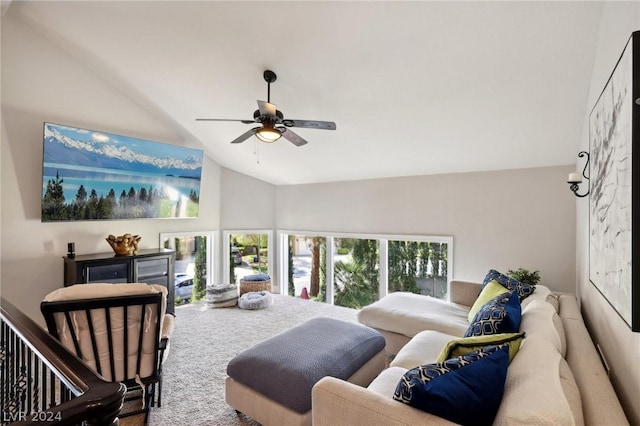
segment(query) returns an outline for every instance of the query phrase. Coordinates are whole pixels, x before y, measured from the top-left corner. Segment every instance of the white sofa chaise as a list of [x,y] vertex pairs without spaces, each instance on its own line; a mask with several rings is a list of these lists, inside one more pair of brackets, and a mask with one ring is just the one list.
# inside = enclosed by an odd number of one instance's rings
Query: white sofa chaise
[[[502,401],[493,424],[500,425],[538,424],[543,425],[629,425],[627,420],[583,321],[575,296],[566,294],[554,295],[545,286],[537,286],[536,292],[522,301],[522,318],[520,331],[527,333],[519,351],[509,366]],[[321,380],[313,388],[313,426],[357,425],[435,425],[454,424],[445,419],[409,406],[393,399],[393,394],[400,379],[407,371],[417,366],[435,362],[441,350],[448,341],[462,337],[468,325],[467,315],[481,288],[479,284],[453,281],[450,287],[450,303],[419,295],[390,295],[362,310],[359,316],[361,322],[374,328],[387,338],[387,352],[396,355],[389,365],[366,389],[328,376]]]
[[406,292],[399,292],[391,293],[378,301],[361,309],[358,314],[358,322],[378,330],[386,339],[386,353],[394,355],[417,334],[424,330],[433,330],[455,336],[462,336],[470,324],[467,318],[471,306],[479,295],[481,288],[477,283],[458,281],[451,281],[450,286],[450,301],[435,298]]

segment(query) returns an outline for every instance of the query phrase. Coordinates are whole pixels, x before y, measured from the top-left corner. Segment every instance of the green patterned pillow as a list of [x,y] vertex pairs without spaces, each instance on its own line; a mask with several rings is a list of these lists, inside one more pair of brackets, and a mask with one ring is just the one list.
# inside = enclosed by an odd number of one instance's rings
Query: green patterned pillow
[[488,302],[498,296],[505,293],[509,292],[510,290],[501,285],[498,281],[492,280],[485,286],[483,288],[481,292],[478,296],[470,310],[468,314],[468,321],[472,322],[475,316],[480,309]]
[[525,336],[524,332],[518,333],[504,333],[489,335],[473,336],[449,341],[442,350],[435,362],[443,362],[449,359],[465,355],[471,352],[476,351],[486,346],[498,345],[506,343],[509,347],[509,361],[511,361],[518,351],[522,340]]

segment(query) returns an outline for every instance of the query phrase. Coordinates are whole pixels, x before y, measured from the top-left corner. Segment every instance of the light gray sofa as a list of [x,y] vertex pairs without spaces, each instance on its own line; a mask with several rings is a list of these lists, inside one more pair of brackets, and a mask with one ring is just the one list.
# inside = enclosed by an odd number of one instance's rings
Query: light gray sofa
[[[629,425],[583,321],[575,296],[566,294],[553,295],[545,286],[538,286],[536,292],[522,302],[522,320],[520,330],[527,333],[519,351],[508,368],[504,394],[494,425],[530,424],[549,425]],[[425,296],[403,294],[389,295],[359,312],[359,320],[382,333],[387,340],[387,353],[396,354],[390,365],[366,389],[331,377],[325,377],[314,386],[312,393],[313,406],[312,413],[314,426],[357,425],[382,425],[453,424],[449,421],[392,399],[396,386],[405,372],[419,365],[433,363],[446,342],[463,336],[468,324],[467,313],[481,290],[481,284],[453,281],[450,286],[450,301],[443,301]]]

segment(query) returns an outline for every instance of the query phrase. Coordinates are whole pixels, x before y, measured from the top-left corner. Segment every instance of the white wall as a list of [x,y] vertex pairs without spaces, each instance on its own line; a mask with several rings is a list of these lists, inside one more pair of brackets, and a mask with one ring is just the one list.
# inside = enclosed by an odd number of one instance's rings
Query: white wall
[[142,236],[141,248],[159,247],[159,232],[170,232],[217,229],[219,225],[219,201],[220,167],[207,157],[203,166],[199,219],[173,220],[100,221],[64,223],[42,223],[40,217],[40,202],[42,183],[42,122],[47,121],[120,134],[179,145],[195,146],[194,141],[188,139],[161,117],[155,116],[139,106],[127,93],[121,93],[48,41],[11,16],[10,10],[2,19],[2,99],[1,186],[1,294],[34,319],[40,321],[39,303],[47,293],[63,285],[63,260],[67,242],[75,241],[77,254],[112,251],[104,239],[109,234],[135,233]]
[[[640,425],[640,405],[637,400],[640,393],[640,332],[633,333],[604,298],[589,281],[589,202],[586,198],[577,201],[576,241],[577,251],[577,287],[581,302],[583,313],[594,342],[600,344],[612,369],[612,381],[631,424]],[[593,66],[591,85],[586,110],[585,123],[579,149],[589,151],[588,116],[611,73],[631,33],[640,29],[640,2],[605,2],[600,26],[596,58]]]
[[231,170],[226,168],[222,168],[221,177],[221,208],[220,217],[221,229],[273,229],[275,225],[275,195],[276,187],[271,184]]
[[348,182],[277,187],[276,221],[278,229],[318,231],[434,235],[449,235],[454,237],[454,279],[481,281],[490,267],[503,271],[520,267],[540,271],[542,283],[557,291],[574,292],[575,274],[575,202],[566,182],[568,172],[575,170],[571,166],[503,171],[381,179]]

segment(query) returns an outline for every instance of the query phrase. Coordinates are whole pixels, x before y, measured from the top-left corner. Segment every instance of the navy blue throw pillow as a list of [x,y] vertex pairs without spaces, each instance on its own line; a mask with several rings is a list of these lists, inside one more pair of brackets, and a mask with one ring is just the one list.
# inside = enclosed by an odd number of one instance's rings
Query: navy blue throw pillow
[[491,269],[486,276],[483,282],[482,287],[483,289],[490,281],[494,280],[506,288],[512,291],[517,291],[518,296],[521,301],[530,295],[534,293],[536,287],[527,283],[523,283],[515,279],[503,274],[498,271]]
[[508,344],[489,346],[462,356],[444,362],[419,366],[406,372],[398,384],[394,393],[394,399],[453,422],[464,425],[491,425],[502,400],[509,361]]
[[477,312],[470,324],[464,336],[465,337],[506,333],[514,333],[519,331],[521,319],[521,308],[520,301],[515,291],[511,291],[500,295],[489,301]]

